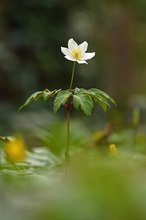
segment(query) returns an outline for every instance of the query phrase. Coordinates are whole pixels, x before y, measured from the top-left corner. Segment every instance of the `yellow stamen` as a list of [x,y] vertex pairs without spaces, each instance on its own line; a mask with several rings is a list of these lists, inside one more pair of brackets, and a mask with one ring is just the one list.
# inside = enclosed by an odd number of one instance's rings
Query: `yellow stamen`
[[81,58],[82,56],[82,52],[79,48],[75,48],[72,52],[72,56],[77,60]]

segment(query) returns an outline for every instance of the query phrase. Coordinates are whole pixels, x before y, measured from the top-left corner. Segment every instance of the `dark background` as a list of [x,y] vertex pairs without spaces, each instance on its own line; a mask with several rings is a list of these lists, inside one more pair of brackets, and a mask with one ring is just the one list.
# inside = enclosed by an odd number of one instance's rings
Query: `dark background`
[[[99,1],[93,0],[78,1],[64,0],[1,0],[0,3],[0,122],[0,130],[4,135],[7,130],[11,129],[11,123],[15,125],[15,120],[10,121],[17,113],[17,109],[26,99],[32,93],[38,90],[42,90],[46,88],[50,89],[68,88],[71,75],[72,63],[65,59],[60,50],[60,46],[67,46],[68,39],[72,38],[79,43],[81,43],[86,40],[89,44],[88,52],[96,51],[96,55],[94,59],[90,60],[88,65],[77,65],[75,77],[74,86],[87,88],[96,87],[105,91],[114,97],[118,105],[118,109],[113,111],[114,115],[121,114],[121,118],[128,112],[130,108],[137,106],[145,110],[146,74],[146,27],[146,0],[115,0],[111,1],[103,0]],[[30,107],[25,111],[30,111],[31,109],[44,108],[51,110],[52,106],[41,102]],[[95,109],[96,115],[99,110]]]

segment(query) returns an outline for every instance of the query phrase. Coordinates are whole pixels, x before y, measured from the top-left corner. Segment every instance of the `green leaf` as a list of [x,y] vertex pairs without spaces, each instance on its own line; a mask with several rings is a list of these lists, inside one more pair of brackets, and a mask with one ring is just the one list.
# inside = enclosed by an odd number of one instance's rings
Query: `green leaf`
[[50,90],[46,89],[43,91],[43,95],[44,101],[47,101],[49,98],[54,96],[58,90],[48,91]]
[[111,97],[106,93],[100,90],[95,88],[92,88],[87,91],[92,92],[97,95],[100,95],[100,97],[103,97],[101,98],[106,99],[112,103],[116,106],[116,103],[112,97]]
[[73,95],[73,104],[76,110],[78,110],[78,109],[80,105],[81,110],[83,111],[85,115],[90,116],[92,111],[93,106],[93,102],[91,97],[87,94],[83,94],[79,92],[78,94],[77,91],[75,95]]
[[77,96],[76,98],[76,94],[77,95],[81,94],[88,95],[92,98],[94,102],[97,102],[104,111],[106,111],[108,106],[109,107],[110,107],[110,103],[114,103],[112,104],[116,105],[115,101],[110,96],[104,92],[98,89],[94,88],[88,90],[81,88],[75,88],[74,95],[74,106],[77,110],[79,108],[80,102],[79,97]]
[[107,110],[107,106],[110,104],[106,104],[105,102],[102,102],[98,101],[98,103],[103,110],[106,111]]
[[74,93],[75,95],[80,93],[84,93],[88,91],[87,90],[82,88],[77,88],[76,86]]
[[23,108],[28,106],[31,102],[36,101],[40,98],[43,97],[44,101],[46,101],[51,97],[55,96],[56,95],[61,91],[61,89],[50,91],[47,89],[43,90],[45,91],[39,91],[32,94],[26,101],[18,110],[19,111]]
[[55,95],[56,95],[63,89],[59,89],[57,90],[53,90],[55,91],[54,94]]
[[80,105],[80,97],[77,95],[73,95],[73,105],[76,110],[78,110]]
[[67,91],[63,90],[65,91],[62,91],[58,92],[58,93],[54,101],[54,112],[56,113],[59,109],[61,106],[62,105],[63,105],[67,102],[68,98],[73,94],[71,92]]
[[54,91],[50,92],[48,89],[44,90],[43,95],[44,102],[45,101],[49,100],[48,99]]
[[101,95],[97,94],[96,94],[93,92],[88,92],[88,93],[93,99],[95,103],[96,101],[105,112],[107,110],[107,106],[110,107],[110,105],[107,100],[107,99],[102,97]]
[[41,97],[43,96],[43,91],[40,91],[33,93],[26,101],[18,110],[19,111],[23,108],[29,105],[31,102],[36,101]]

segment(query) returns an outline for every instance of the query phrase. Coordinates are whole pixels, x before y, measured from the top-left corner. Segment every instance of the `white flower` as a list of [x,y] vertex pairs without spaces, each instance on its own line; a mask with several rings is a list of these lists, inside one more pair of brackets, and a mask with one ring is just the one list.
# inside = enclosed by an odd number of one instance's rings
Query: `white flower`
[[62,53],[65,55],[65,58],[71,61],[76,61],[80,64],[85,64],[83,63],[87,64],[86,60],[88,60],[94,57],[95,56],[95,52],[90,53],[86,53],[86,51],[88,47],[88,43],[85,41],[82,43],[78,45],[72,38],[70,40],[69,38],[68,44],[68,48],[62,47],[61,48]]

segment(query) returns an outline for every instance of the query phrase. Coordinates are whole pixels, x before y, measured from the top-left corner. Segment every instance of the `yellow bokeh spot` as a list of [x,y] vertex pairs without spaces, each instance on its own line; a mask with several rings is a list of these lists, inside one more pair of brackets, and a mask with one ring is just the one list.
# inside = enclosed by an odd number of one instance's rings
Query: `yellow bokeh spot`
[[5,152],[8,160],[15,163],[15,162],[19,162],[24,160],[26,156],[26,151],[24,150],[26,150],[24,141],[22,137],[18,137],[14,138],[14,139],[10,141],[5,144]]
[[81,58],[82,56],[82,52],[79,48],[75,48],[72,52],[73,59],[74,58],[77,60]]
[[110,144],[109,146],[109,150],[111,155],[117,155],[118,151],[117,153],[117,148],[115,144]]

